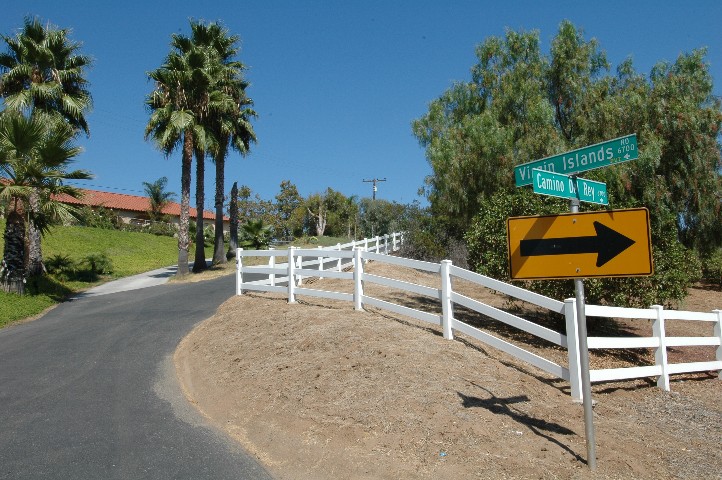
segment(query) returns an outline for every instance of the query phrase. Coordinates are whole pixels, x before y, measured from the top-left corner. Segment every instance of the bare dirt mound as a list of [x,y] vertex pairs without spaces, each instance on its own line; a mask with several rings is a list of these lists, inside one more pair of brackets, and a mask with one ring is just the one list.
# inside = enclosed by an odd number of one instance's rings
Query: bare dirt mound
[[[719,401],[722,385],[712,374],[676,377],[670,394],[659,391],[651,380],[594,385],[598,470],[593,476],[582,461],[586,454],[582,406],[571,401],[567,384],[472,339],[445,340],[436,326],[376,311],[356,312],[350,303],[308,300],[290,306],[282,296],[252,294],[232,298],[210,319],[197,327],[181,344],[175,355],[179,378],[190,400],[207,416],[266,464],[278,477],[299,479],[424,478],[444,479],[483,478],[722,478],[722,408]],[[394,277],[405,276],[419,283],[432,283],[437,280],[414,271],[370,264],[373,273],[384,275],[384,269],[394,269]],[[542,345],[532,346],[549,358],[564,361],[565,353]],[[313,288],[341,290],[339,282],[321,280]],[[599,364],[614,364],[628,360],[602,356],[592,359]],[[475,298],[491,298],[490,292],[476,292]],[[372,295],[395,295],[379,290]]]

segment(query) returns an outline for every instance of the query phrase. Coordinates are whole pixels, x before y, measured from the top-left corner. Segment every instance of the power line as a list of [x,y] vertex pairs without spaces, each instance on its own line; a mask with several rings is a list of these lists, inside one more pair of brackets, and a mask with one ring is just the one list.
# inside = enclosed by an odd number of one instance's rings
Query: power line
[[377,184],[379,182],[383,182],[387,181],[386,178],[381,179],[377,178],[373,178],[375,179],[368,180],[364,179],[363,182],[368,183],[373,183],[373,187],[372,200],[376,200]]

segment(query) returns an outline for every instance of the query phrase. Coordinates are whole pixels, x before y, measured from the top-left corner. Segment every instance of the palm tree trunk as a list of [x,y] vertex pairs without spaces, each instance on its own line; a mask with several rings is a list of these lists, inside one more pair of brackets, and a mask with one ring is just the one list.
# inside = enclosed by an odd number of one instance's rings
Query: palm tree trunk
[[[43,275],[46,271],[43,261],[41,243],[41,232],[32,221],[28,223],[28,261],[27,272],[28,276],[38,276]],[[29,206],[30,210],[34,215],[39,213],[40,206],[39,191],[34,187],[29,197]]]
[[182,163],[181,188],[181,199],[178,241],[179,254],[178,255],[178,268],[177,275],[181,276],[189,274],[188,255],[189,243],[189,212],[190,194],[191,174],[193,151],[193,136],[190,130],[184,131],[184,139]]
[[224,177],[225,155],[226,148],[220,148],[215,162],[216,170],[215,207],[215,229],[214,242],[213,265],[226,263],[226,257],[224,251],[223,211],[224,187]]
[[229,251],[231,255],[235,256],[238,245],[238,226],[239,222],[238,215],[238,193],[237,182],[234,182],[231,192],[229,209],[230,219]]
[[204,241],[204,224],[203,220],[204,204],[204,172],[205,162],[204,152],[200,149],[196,151],[196,230],[195,247],[195,256],[192,271],[197,273],[205,270],[207,266],[205,258]]
[[[6,222],[6,226],[4,234],[4,243],[2,263],[0,270],[0,281],[3,291],[24,294],[24,281],[25,273],[24,269],[25,251],[25,223],[23,215],[14,208],[9,213]],[[10,201],[17,206],[19,200],[15,199]]]

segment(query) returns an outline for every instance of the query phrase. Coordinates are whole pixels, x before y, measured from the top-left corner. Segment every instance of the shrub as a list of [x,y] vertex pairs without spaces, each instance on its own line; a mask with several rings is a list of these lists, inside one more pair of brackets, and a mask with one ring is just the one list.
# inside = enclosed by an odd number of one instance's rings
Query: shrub
[[259,219],[254,221],[252,220],[241,226],[239,242],[239,246],[246,248],[265,249],[269,247],[273,234],[273,228],[269,225],[265,225],[262,219]]
[[462,268],[468,268],[467,258],[468,252],[465,242],[452,236],[440,223],[435,220],[428,208],[421,208],[418,202],[405,206],[404,215],[399,225],[404,234],[404,243],[400,248],[399,255],[409,258],[437,263],[445,259],[451,260],[453,264]]
[[85,256],[80,262],[79,277],[87,281],[96,281],[99,275],[107,275],[113,273],[113,265],[111,259],[104,253],[92,253]]
[[122,220],[110,209],[103,207],[98,207],[95,209],[84,205],[79,211],[78,220],[78,224],[82,226],[106,229],[120,229],[123,224]]
[[210,226],[205,227],[203,232],[204,238],[204,246],[206,247],[210,247],[214,245],[215,233],[214,227]]
[[706,281],[720,289],[722,289],[722,248],[719,248],[706,257],[702,262],[702,267],[703,277]]
[[62,280],[68,280],[74,278],[77,268],[76,263],[68,255],[60,254],[56,254],[46,259],[44,263],[49,273]]

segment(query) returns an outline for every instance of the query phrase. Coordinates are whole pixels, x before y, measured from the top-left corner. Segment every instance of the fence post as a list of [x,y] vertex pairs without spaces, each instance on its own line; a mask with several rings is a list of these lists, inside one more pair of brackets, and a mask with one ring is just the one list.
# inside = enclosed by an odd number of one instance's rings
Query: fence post
[[241,286],[242,284],[242,254],[243,248],[237,248],[236,253],[236,295],[242,295],[242,290]]
[[354,270],[353,274],[354,282],[354,304],[355,310],[362,310],[363,282],[362,284],[363,276],[363,264],[361,252],[362,252],[361,247],[354,247]]
[[375,238],[375,253],[380,253],[380,246],[379,244],[380,238],[381,237],[377,236]]
[[[298,255],[297,260],[296,270],[302,270],[303,268],[303,256]],[[302,284],[303,276],[300,274],[296,274],[297,283],[296,286],[302,286]]]
[[[342,271],[342,260],[340,256],[339,257],[337,261],[337,271],[340,272]],[[337,243],[337,251],[341,252],[341,244],[339,243]]]
[[653,305],[650,307],[656,311],[656,319],[654,320],[652,328],[654,337],[658,338],[659,344],[655,351],[655,364],[661,368],[661,374],[658,378],[657,382],[657,386],[665,391],[670,391],[667,357],[666,335],[665,330],[663,306],[657,305]]
[[441,279],[441,292],[442,314],[442,327],[444,339],[453,340],[453,335],[452,326],[453,312],[451,298],[452,285],[451,284],[450,268],[452,263],[450,260],[442,260],[440,269]]
[[398,233],[394,232],[392,234],[392,251],[397,251],[397,242],[396,238],[397,234]]
[[288,249],[288,261],[287,265],[288,271],[288,303],[292,304],[296,303],[295,298],[295,289],[294,266],[294,253],[295,247],[291,246]]
[[564,310],[565,314],[566,332],[568,354],[571,395],[573,400],[578,401],[582,401],[581,374],[581,367],[577,324],[577,320],[576,298],[569,298],[564,301],[565,305]]
[[[366,237],[364,237],[364,251],[368,251],[368,238]],[[369,261],[365,259],[362,261],[366,262]]]
[[[269,267],[271,268],[275,268],[275,257],[276,256],[272,255],[269,258]],[[275,279],[276,275],[274,274],[270,274],[269,278],[271,286],[275,286]],[[272,247],[269,247],[270,252],[276,249]]]
[[[717,316],[717,320],[714,326],[714,335],[720,340],[720,344],[716,350],[716,360],[722,363],[722,310],[715,310],[713,311]],[[718,377],[722,380],[722,368],[719,372]]]
[[[321,271],[323,271],[323,257],[321,256],[318,257],[319,269]],[[320,246],[317,247],[318,250],[322,250],[322,247]],[[323,277],[319,275],[319,279],[323,279]]]

